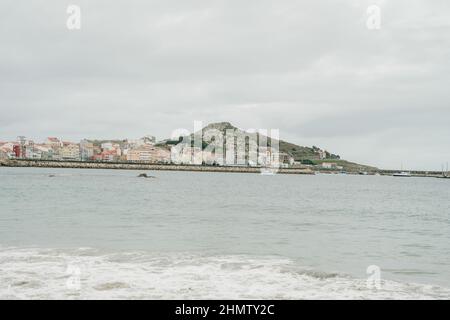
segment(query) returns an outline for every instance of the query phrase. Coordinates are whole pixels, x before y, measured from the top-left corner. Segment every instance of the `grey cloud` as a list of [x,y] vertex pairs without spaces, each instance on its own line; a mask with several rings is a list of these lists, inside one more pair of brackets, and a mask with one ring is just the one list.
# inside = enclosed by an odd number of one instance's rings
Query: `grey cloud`
[[[392,140],[402,141],[402,157],[418,153],[417,140],[437,155],[415,160],[416,168],[437,168],[444,157],[450,158],[445,138],[450,132],[443,119],[448,118],[450,95],[448,88],[450,63],[450,7],[445,0],[360,1],[356,0],[337,1],[329,0],[310,1],[292,0],[269,1],[205,0],[178,1],[174,0],[130,1],[80,0],[74,1],[38,0],[23,2],[5,0],[0,3],[0,139],[13,139],[21,133],[39,139],[51,134],[70,139],[98,136],[103,138],[132,137],[150,133],[164,139],[177,127],[191,128],[194,120],[211,121],[229,121],[243,128],[280,128],[281,134],[299,144],[322,145],[346,158],[381,166],[397,166],[398,160],[391,148],[392,160],[379,156]],[[367,5],[376,3],[382,8],[382,29],[370,32],[365,25]],[[79,4],[82,10],[82,30],[70,32],[65,28],[68,4]]]

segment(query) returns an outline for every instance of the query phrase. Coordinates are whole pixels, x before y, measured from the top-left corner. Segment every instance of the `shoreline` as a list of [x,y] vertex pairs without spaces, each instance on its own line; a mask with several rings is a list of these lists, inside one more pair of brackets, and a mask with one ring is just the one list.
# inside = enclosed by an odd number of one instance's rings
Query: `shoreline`
[[[221,166],[199,165],[177,164],[134,163],[126,162],[104,162],[82,161],[39,160],[35,159],[0,159],[0,167],[26,167],[49,168],[91,169],[107,169],[130,170],[144,170],[167,171],[211,172],[234,173],[254,173],[261,174],[261,167],[238,166]],[[278,168],[276,174],[297,174],[304,175],[327,174],[337,174],[360,175],[358,172],[344,172],[333,170],[314,170],[310,168]],[[443,177],[442,172],[434,171],[410,171],[411,177],[428,178],[439,178],[448,179],[448,177]],[[378,170],[366,174],[371,175],[392,176],[400,171],[397,170]]]
[[[450,289],[443,283],[428,282],[412,279],[400,279],[389,276],[383,280],[382,287],[375,291],[367,285],[367,280],[354,273],[347,273],[343,271],[334,272],[320,267],[301,272],[291,272],[293,265],[304,271],[306,266],[287,256],[261,255],[252,255],[235,253],[219,254],[207,254],[196,252],[153,252],[146,250],[129,249],[125,250],[101,250],[91,247],[62,249],[55,247],[36,247],[16,247],[4,250],[2,254],[14,262],[16,257],[20,257],[24,260],[39,254],[40,260],[31,259],[25,263],[5,263],[5,271],[0,277],[7,284],[13,284],[0,289],[0,297],[7,299],[14,299],[26,297],[47,297],[59,299],[111,299],[118,298],[133,299],[137,296],[143,299],[175,299],[181,294],[183,298],[188,298],[193,294],[203,299],[214,298],[219,293],[220,297],[231,297],[237,299],[248,299],[249,287],[252,299],[278,298],[291,299],[305,299],[312,294],[323,299],[333,299],[335,292],[344,292],[336,298],[371,299],[449,299]],[[85,266],[91,266],[90,272],[84,274],[80,287],[74,291],[64,285],[68,277],[61,277],[61,271],[65,270],[68,261],[78,261],[71,267],[75,270],[85,271]],[[232,284],[232,289],[209,285],[209,278],[197,277],[206,268],[223,283]],[[18,287],[14,283],[24,282],[16,270],[32,274],[32,281],[39,285]],[[237,264],[244,267],[239,269],[223,268],[224,263],[230,265]],[[262,294],[257,289],[261,282],[269,289]],[[185,279],[190,279],[190,290],[182,290]],[[250,274],[247,270],[259,267],[263,271]],[[181,284],[169,280],[174,278],[179,279]],[[308,290],[298,290],[298,286],[304,286]],[[120,274],[120,281],[116,280],[115,274]],[[330,277],[338,281],[329,281]],[[106,278],[103,272],[108,271]],[[55,268],[55,264],[62,267]],[[165,266],[161,272],[161,265]]]

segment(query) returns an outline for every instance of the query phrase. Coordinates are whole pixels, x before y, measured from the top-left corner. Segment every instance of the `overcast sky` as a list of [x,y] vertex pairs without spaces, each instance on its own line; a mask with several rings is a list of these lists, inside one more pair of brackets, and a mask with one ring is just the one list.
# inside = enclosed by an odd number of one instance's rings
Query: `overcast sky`
[[[395,0],[389,1],[337,0],[148,0],[144,1],[56,0],[29,1],[1,0],[0,8],[0,140],[11,140],[22,134],[38,141],[50,135],[76,141],[82,138],[137,138],[149,133],[160,139],[168,137],[175,128],[193,129],[193,120],[208,122],[227,121],[241,128],[280,128],[280,138],[302,145],[317,145],[350,160],[383,168],[398,168],[403,161],[405,169],[440,169],[442,164],[450,160],[450,2],[446,0]],[[81,30],[68,30],[66,26],[68,4],[80,5],[81,11]],[[367,29],[367,7],[373,3],[381,7],[381,29]]]

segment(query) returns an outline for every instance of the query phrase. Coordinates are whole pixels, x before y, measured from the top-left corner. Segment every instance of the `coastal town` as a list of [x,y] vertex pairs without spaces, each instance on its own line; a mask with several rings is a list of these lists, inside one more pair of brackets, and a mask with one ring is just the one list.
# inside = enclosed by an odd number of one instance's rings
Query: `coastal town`
[[41,143],[24,136],[19,136],[13,141],[0,141],[0,159],[13,160],[27,160],[61,162],[118,163],[129,163],[175,165],[198,165],[222,167],[265,167],[269,166],[281,168],[310,168],[340,171],[345,170],[346,161],[342,161],[339,156],[315,146],[311,147],[304,147],[278,139],[278,132],[274,136],[272,131],[261,129],[256,131],[239,129],[228,122],[209,123],[200,130],[193,129],[195,133],[189,134],[189,130],[182,129],[183,134],[178,134],[176,129],[172,134],[171,138],[157,141],[155,135],[148,135],[135,139],[113,139],[109,140],[95,139],[83,139],[78,142],[73,142],[53,136],[45,138]]
[[258,172],[262,168],[276,168],[285,173],[344,173],[364,175],[379,175],[437,177],[449,178],[448,169],[440,171],[406,172],[402,170],[384,170],[347,161],[317,146],[307,147],[301,146],[265,135],[242,130],[227,122],[221,122],[208,125],[194,134],[174,135],[170,139],[157,140],[155,136],[148,135],[135,139],[83,139],[77,143],[53,136],[48,137],[39,142],[24,136],[19,136],[13,141],[0,141],[0,166],[24,166],[94,168],[120,168],[149,169],[242,172]]
[[161,147],[155,146],[155,139],[151,136],[146,136],[140,139],[132,140],[126,139],[122,141],[103,141],[82,139],[79,143],[65,141],[56,137],[48,137],[42,143],[37,143],[32,140],[22,136],[19,136],[16,141],[4,142],[0,142],[0,151],[10,159],[31,159],[44,160],[67,161],[94,161],[107,162],[130,161],[137,161],[161,163],[166,163],[170,162],[170,150]]
[[[390,175],[402,177],[425,177],[450,178],[448,170],[436,171],[415,171],[383,170],[343,160],[338,156],[315,146],[311,147],[303,147],[281,140],[273,140],[273,145],[267,144],[268,136],[255,135],[246,140],[250,136],[244,131],[240,130],[228,123],[214,123],[204,128],[200,137],[200,146],[194,142],[196,134],[157,141],[154,135],[147,135],[137,139],[119,139],[113,140],[83,139],[79,142],[72,142],[56,137],[48,137],[39,143],[24,136],[19,136],[13,141],[0,141],[0,166],[27,166],[50,167],[83,168],[153,169],[158,170],[184,170],[230,172],[258,172],[262,168],[270,167],[280,169],[280,173],[310,174],[319,173],[332,173],[368,175]],[[208,134],[208,130],[215,132],[217,136],[207,142],[203,140]],[[223,132],[231,129],[233,133],[231,147],[226,138],[230,137]],[[259,140],[264,140],[265,144],[261,145]]]
[[39,142],[24,136],[19,136],[13,141],[0,141],[0,160],[12,162],[25,161],[61,163],[65,162],[76,163],[111,164],[115,163],[126,164],[184,165],[251,168],[266,167],[274,167],[284,169],[307,169],[331,171],[339,171],[352,170],[356,168],[352,163],[341,160],[339,155],[336,155],[316,146],[308,147],[301,146],[279,139],[279,130],[255,129],[244,130],[234,126],[228,122],[216,122],[206,126],[200,125],[191,132],[185,129],[175,130],[169,139],[157,140],[155,136],[149,134],[137,139],[82,139],[78,142],[69,141],[55,136],[47,137]]

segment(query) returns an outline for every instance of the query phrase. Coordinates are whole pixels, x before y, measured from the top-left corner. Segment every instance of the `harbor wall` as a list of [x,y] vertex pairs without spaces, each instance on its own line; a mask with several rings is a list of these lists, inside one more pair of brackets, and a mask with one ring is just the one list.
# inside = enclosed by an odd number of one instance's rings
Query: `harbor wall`
[[[244,173],[259,173],[262,171],[257,167],[221,166],[189,165],[162,164],[140,163],[87,162],[77,161],[59,161],[43,160],[21,159],[2,159],[0,162],[0,166],[11,167],[30,167],[53,168],[66,168],[89,169],[111,169],[134,170],[154,170],[177,171],[217,172]],[[276,173],[287,174],[314,174],[313,170],[300,168],[280,168]]]

